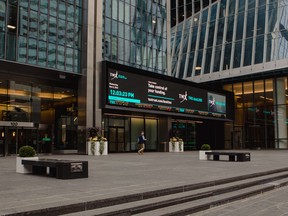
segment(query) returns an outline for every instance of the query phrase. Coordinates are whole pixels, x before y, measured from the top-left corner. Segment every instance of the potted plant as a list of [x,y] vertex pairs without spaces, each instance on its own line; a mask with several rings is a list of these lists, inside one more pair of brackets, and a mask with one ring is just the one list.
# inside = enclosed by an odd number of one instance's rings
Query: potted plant
[[178,140],[179,148],[179,152],[184,152],[184,144],[183,139],[179,138]]
[[35,149],[33,147],[26,145],[27,146],[23,146],[19,149],[19,153],[17,157],[16,158],[16,172],[19,173],[32,173],[32,166],[22,165],[22,160],[28,159],[31,160],[38,160],[38,157],[35,157],[36,153]]
[[172,137],[171,139],[170,137],[169,148],[169,152],[175,152],[179,151],[178,148],[178,141],[176,137]]
[[104,137],[99,133],[100,129],[98,128],[91,128],[89,129],[88,130],[88,134],[87,151],[88,155],[94,155],[92,156],[99,155],[108,155],[108,143],[106,138]]
[[207,160],[207,155],[204,153],[209,152],[211,152],[211,148],[209,144],[203,144],[200,149],[199,154],[199,160]]

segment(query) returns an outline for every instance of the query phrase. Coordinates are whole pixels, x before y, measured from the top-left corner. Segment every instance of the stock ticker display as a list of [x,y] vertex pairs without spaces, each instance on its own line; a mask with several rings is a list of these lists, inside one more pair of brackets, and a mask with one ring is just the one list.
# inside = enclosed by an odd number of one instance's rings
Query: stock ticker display
[[208,91],[204,89],[191,86],[175,82],[160,79],[149,76],[145,76],[141,74],[134,73],[116,70],[114,69],[108,69],[107,78],[107,104],[128,107],[146,109],[150,109],[160,111],[172,112],[204,116],[209,116],[219,118],[226,118],[226,96],[218,93]]

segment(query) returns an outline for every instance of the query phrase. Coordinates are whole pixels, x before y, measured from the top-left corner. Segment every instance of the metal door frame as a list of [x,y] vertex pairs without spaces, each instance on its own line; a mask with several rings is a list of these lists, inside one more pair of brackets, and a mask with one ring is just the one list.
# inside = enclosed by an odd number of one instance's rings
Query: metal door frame
[[[110,130],[111,128],[116,129],[116,140],[117,138],[116,142],[116,146],[115,151],[117,153],[126,152],[125,147],[126,140],[125,131],[125,127],[119,126],[109,126],[108,129],[108,137],[110,141]],[[124,151],[119,151],[119,149],[118,146],[119,148],[118,142],[119,144],[118,139],[118,132],[119,128],[123,129],[124,131]]]

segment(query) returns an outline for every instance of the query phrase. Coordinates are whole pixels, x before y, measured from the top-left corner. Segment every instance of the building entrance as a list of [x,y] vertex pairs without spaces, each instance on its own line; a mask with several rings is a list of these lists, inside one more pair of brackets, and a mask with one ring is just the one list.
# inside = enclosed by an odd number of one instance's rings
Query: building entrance
[[109,148],[108,146],[109,152],[124,152],[125,150],[125,128],[123,127],[109,127]]
[[172,129],[170,137],[178,137],[182,139],[184,143],[184,150],[195,150],[196,148],[196,123],[194,122],[180,122],[176,121],[178,122],[172,122]]
[[19,148],[25,145],[29,145],[37,149],[37,146],[38,134],[37,130],[31,122],[14,122],[4,121],[6,122],[1,121],[0,124],[0,155],[3,156],[9,155],[13,155],[18,153]]

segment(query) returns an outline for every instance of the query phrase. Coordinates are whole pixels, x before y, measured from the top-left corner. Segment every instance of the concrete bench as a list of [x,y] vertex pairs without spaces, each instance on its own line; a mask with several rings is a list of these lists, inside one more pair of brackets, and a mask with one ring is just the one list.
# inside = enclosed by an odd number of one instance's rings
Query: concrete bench
[[[214,156],[212,157],[215,162],[216,161],[219,161],[221,155],[228,156],[230,162],[231,161],[236,161],[240,162],[247,161],[251,161],[251,157],[250,153],[246,152],[206,152],[205,154],[208,156]],[[211,158],[211,157],[208,157],[208,161]]]
[[56,177],[58,179],[69,179],[84,178],[88,178],[88,161],[76,161],[70,160],[48,159],[44,159],[32,160],[26,159],[28,160],[22,160],[22,164],[28,166],[32,166],[32,174],[47,175],[47,174],[52,177]]

